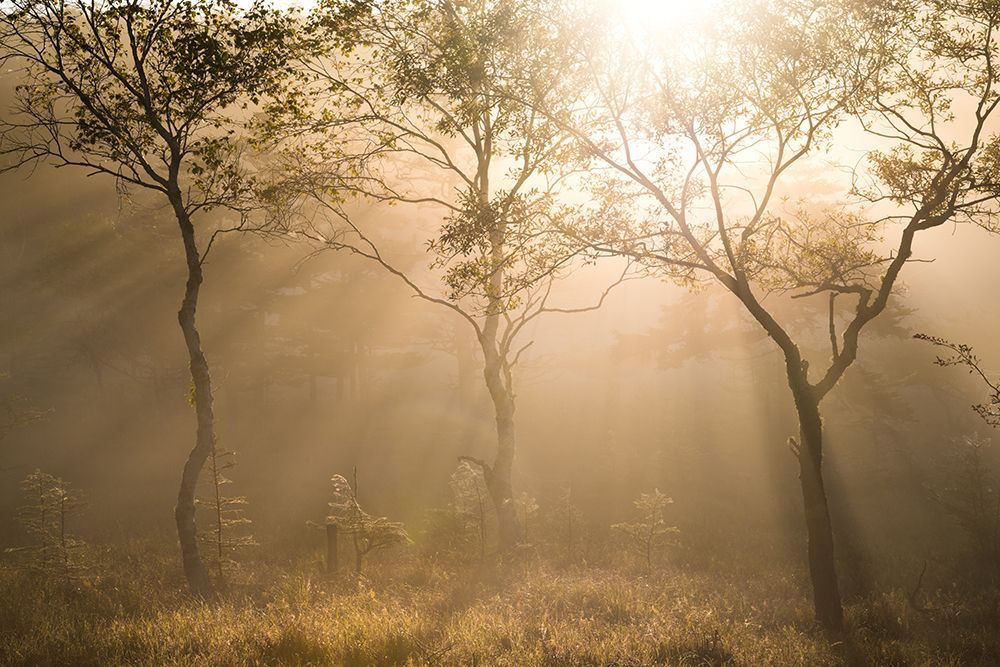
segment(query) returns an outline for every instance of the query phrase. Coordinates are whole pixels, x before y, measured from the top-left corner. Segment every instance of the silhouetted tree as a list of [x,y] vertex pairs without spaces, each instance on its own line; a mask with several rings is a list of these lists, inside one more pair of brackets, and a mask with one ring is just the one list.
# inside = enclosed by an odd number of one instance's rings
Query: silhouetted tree
[[13,158],[15,167],[44,161],[113,177],[120,188],[133,187],[157,192],[176,219],[184,249],[188,280],[178,317],[188,352],[197,424],[196,442],[184,466],[175,513],[185,574],[193,591],[204,594],[211,586],[198,547],[194,502],[198,477],[214,445],[215,429],[211,377],[195,319],[206,257],[216,233],[199,240],[196,223],[199,214],[222,206],[242,214],[238,228],[247,226],[252,182],[243,168],[243,148],[232,119],[261,97],[276,92],[287,80],[287,62],[293,31],[288,17],[258,4],[244,10],[227,0],[102,0],[98,2],[46,0],[10,0],[0,14],[0,65],[19,68],[23,79],[17,89],[14,113],[1,122],[0,153]]
[[[858,3],[848,2],[752,3],[715,19],[694,48],[685,40],[632,39],[606,29],[587,39],[577,23],[566,39],[592,96],[590,105],[571,107],[543,99],[548,115],[575,132],[582,146],[605,165],[610,176],[594,182],[594,224],[577,235],[602,253],[632,256],[679,282],[716,281],[733,294],[780,349],[801,429],[793,451],[798,459],[808,538],[808,557],[816,617],[829,630],[842,627],[842,609],[834,556],[834,542],[822,469],[823,441],[820,404],[856,359],[861,331],[885,310],[918,234],[953,220],[988,217],[996,194],[983,184],[997,182],[996,142],[985,135],[997,108],[996,31],[1000,19],[991,2],[937,2]],[[840,122],[852,121],[885,151],[871,151],[867,173],[858,173],[849,196],[834,206],[784,204],[776,194],[799,162],[826,145]],[[777,294],[826,299],[829,362],[812,364],[766,297]],[[889,231],[899,233],[895,241],[881,245]]]

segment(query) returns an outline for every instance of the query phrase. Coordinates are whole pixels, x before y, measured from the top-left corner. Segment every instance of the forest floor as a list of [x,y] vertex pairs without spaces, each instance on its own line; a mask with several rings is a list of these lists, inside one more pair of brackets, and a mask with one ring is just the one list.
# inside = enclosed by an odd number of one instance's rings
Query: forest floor
[[381,560],[364,579],[345,574],[330,579],[312,561],[293,566],[275,561],[244,566],[243,581],[212,602],[199,602],[184,594],[175,563],[165,549],[155,557],[136,544],[104,559],[101,575],[70,583],[0,566],[0,665],[509,665],[513,666],[658,665],[1000,665],[1000,597],[995,593],[924,593],[918,611],[901,590],[848,599],[846,633],[827,637],[812,624],[809,598],[800,579],[772,563],[727,572],[670,565],[649,574],[638,569],[546,564],[534,559],[501,567],[445,566],[415,555]]

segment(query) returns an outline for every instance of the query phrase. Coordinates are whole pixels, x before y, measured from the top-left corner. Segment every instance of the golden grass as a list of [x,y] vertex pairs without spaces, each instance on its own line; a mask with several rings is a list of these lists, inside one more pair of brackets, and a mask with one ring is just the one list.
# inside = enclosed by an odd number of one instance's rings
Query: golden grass
[[0,604],[0,665],[508,665],[512,666],[659,665],[1000,665],[1000,638],[996,598],[960,605],[942,600],[930,614],[913,611],[902,594],[889,592],[872,599],[851,601],[848,610],[850,629],[842,638],[828,638],[813,628],[807,595],[793,579],[775,570],[747,580],[674,568],[648,575],[619,570],[576,567],[559,569],[535,562],[498,568],[445,568],[411,557],[382,562],[368,581],[330,580],[314,573],[313,566],[259,567],[253,579],[268,583],[242,586],[210,603],[194,601],[177,592],[181,581],[162,573],[174,571],[165,559],[72,586],[42,582],[16,570],[0,570],[0,583],[6,594]]

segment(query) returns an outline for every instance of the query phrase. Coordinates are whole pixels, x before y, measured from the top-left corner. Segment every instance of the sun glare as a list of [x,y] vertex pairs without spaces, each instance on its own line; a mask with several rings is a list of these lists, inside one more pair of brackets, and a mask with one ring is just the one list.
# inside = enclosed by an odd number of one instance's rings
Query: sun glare
[[618,0],[608,2],[609,7],[617,14],[621,16],[630,26],[646,31],[657,32],[669,31],[672,27],[679,27],[702,15],[709,3],[692,0]]

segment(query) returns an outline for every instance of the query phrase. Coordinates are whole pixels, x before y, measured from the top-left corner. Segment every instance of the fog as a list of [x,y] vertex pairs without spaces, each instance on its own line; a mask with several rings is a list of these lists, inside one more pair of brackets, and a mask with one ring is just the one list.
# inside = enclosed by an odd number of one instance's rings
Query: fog
[[[448,480],[460,455],[489,456],[496,436],[473,337],[450,311],[414,298],[406,286],[363,259],[331,251],[314,256],[306,245],[230,236],[219,241],[208,266],[201,322],[216,381],[220,442],[239,453],[233,487],[251,500],[249,512],[262,536],[304,543],[317,539],[305,522],[324,516],[329,476],[357,469],[361,495],[374,510],[420,526],[428,510],[448,503]],[[694,293],[651,276],[620,285],[599,311],[541,319],[532,325],[517,388],[519,447],[515,486],[541,499],[571,486],[593,525],[606,526],[626,516],[637,490],[661,488],[674,498],[669,514],[689,539],[738,536],[750,547],[793,551],[800,538],[796,465],[784,442],[797,431],[779,356],[732,296],[707,286]],[[35,467],[59,475],[88,494],[87,530],[111,539],[170,534],[177,476],[186,455],[194,415],[187,401],[186,361],[175,318],[184,278],[170,215],[140,195],[119,196],[108,182],[41,166],[31,174],[5,173],[2,270],[4,390],[47,412],[42,419],[11,432],[4,442],[1,490],[3,540],[17,544],[18,482]],[[864,337],[860,360],[831,397],[828,423],[831,485],[843,487],[835,518],[859,527],[856,548],[875,558],[941,558],[956,542],[940,540],[949,519],[927,494],[957,438],[978,431],[990,437],[969,407],[983,392],[966,373],[933,367],[934,352],[911,333],[943,334],[973,345],[984,360],[1000,360],[1000,313],[993,307],[1000,239],[966,225],[938,230],[918,250],[935,261],[907,266],[905,291],[895,298],[892,311]],[[613,266],[567,278],[562,296],[569,303],[590,302],[617,269]],[[826,345],[824,304],[817,298],[813,309],[798,313],[796,325],[818,352]],[[404,241],[408,219],[393,211]],[[412,264],[426,264],[417,243]]]
[[281,3],[57,3],[11,0],[0,8],[0,583],[0,664],[393,665],[991,665],[1000,659],[1000,309],[995,308],[1000,275],[1000,74],[993,68],[1000,17],[990,3],[763,2],[708,10],[680,3],[483,0],[330,1],[296,11]]

